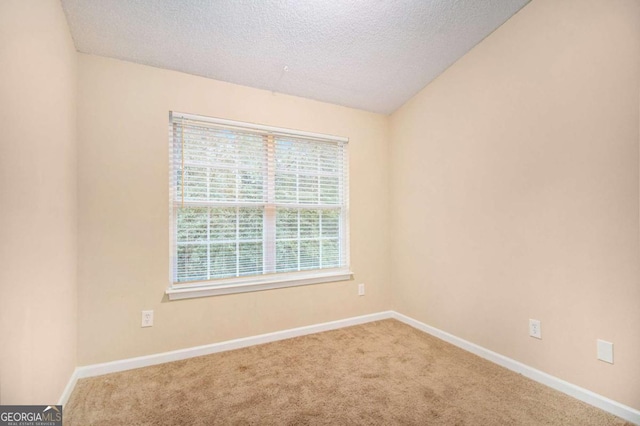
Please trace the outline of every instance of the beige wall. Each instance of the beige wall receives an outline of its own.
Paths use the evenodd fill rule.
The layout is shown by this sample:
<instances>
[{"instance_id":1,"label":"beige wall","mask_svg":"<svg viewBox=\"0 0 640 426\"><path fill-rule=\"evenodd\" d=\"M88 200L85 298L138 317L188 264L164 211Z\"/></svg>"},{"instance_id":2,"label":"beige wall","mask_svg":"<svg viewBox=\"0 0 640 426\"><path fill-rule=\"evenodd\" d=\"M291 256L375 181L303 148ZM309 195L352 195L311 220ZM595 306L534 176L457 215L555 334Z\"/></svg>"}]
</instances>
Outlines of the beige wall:
<instances>
[{"instance_id":1,"label":"beige wall","mask_svg":"<svg viewBox=\"0 0 640 426\"><path fill-rule=\"evenodd\" d=\"M640 361L639 174L640 1L634 0L535 0L391 116L391 189L392 271L396 309L419 320L635 408L640 408ZM596 360L596 338L614 341L615 365L610 365ZM541 319L543 340L528 338L528 318Z\"/></svg>"},{"instance_id":2,"label":"beige wall","mask_svg":"<svg viewBox=\"0 0 640 426\"><path fill-rule=\"evenodd\" d=\"M110 59L80 54L79 59L78 106L79 174L79 365L83 365L155 353L376 312L388 308L388 186L387 157L388 123L385 116L235 85L175 72ZM305 286L252 293L173 301L167 301L163 294L168 285L169 262L168 137L168 114L172 110L350 137L351 165L351 249L353 281ZM142 309L155 310L155 325L151 328L140 328ZM357 297L357 283L366 282L366 296Z\"/></svg>"},{"instance_id":3,"label":"beige wall","mask_svg":"<svg viewBox=\"0 0 640 426\"><path fill-rule=\"evenodd\" d=\"M0 6L0 156L0 404L49 404L57 402L76 364L76 141L75 132L76 106L75 102L77 57L60 3L54 0L3 0Z\"/></svg>"}]
</instances>

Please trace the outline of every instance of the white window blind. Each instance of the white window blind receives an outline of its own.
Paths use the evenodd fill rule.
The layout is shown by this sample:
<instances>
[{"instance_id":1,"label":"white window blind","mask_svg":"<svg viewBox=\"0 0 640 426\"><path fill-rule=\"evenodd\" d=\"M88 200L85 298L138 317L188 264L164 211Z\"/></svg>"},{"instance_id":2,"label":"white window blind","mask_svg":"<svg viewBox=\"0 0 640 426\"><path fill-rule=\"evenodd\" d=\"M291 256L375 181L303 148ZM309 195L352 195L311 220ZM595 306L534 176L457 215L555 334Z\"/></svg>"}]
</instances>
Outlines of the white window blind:
<instances>
[{"instance_id":1,"label":"white window blind","mask_svg":"<svg viewBox=\"0 0 640 426\"><path fill-rule=\"evenodd\" d=\"M296 285L296 278L305 283L317 276L345 275L349 268L348 225L348 171L347 142L345 138L301 132L172 112L170 117L171 187L171 277L173 290L196 286L219 287L233 293L233 286L247 291L252 289L251 284L280 281Z\"/></svg>"}]
</instances>

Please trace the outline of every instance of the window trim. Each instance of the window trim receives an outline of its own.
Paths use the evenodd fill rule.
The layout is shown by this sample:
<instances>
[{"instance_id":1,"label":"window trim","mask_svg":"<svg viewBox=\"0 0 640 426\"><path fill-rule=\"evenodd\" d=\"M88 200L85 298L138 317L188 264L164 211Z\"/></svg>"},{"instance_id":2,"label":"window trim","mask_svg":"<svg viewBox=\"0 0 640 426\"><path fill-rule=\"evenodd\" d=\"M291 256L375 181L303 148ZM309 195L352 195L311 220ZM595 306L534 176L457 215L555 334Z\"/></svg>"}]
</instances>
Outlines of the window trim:
<instances>
[{"instance_id":1,"label":"window trim","mask_svg":"<svg viewBox=\"0 0 640 426\"><path fill-rule=\"evenodd\" d=\"M200 281L178 284L173 282L173 270L176 266L173 252L175 233L173 171L173 161L170 157L170 229L171 233L169 250L170 258L169 286L165 292L169 300L175 300L259 291L323 283L351 280L354 274L350 269L349 194L349 167L347 154L345 168L346 186L344 196L343 210L345 231L344 242L346 249L345 258L346 266L338 268L255 275L243 277L234 277L209 281ZM349 139L345 137L283 128L258 124L170 111L169 116L169 124L175 119L195 120L225 126L236 127L267 132L275 136L288 136L308 138L348 144Z\"/></svg>"},{"instance_id":2,"label":"window trim","mask_svg":"<svg viewBox=\"0 0 640 426\"><path fill-rule=\"evenodd\" d=\"M317 133L298 130L258 124L204 116L171 111L170 114L170 119L175 118L207 122L219 125L224 125L234 127L244 128L274 133L275 135L294 136L298 136L308 138L337 142L349 143L349 138L327 134Z\"/></svg>"},{"instance_id":3,"label":"window trim","mask_svg":"<svg viewBox=\"0 0 640 426\"><path fill-rule=\"evenodd\" d=\"M290 273L272 274L239 278L223 279L212 285L209 281L197 282L179 286L171 285L165 292L170 300L174 300L250 292L307 285L350 280L354 274L348 269L337 269L335 270L323 270L311 272L307 271Z\"/></svg>"}]
</instances>

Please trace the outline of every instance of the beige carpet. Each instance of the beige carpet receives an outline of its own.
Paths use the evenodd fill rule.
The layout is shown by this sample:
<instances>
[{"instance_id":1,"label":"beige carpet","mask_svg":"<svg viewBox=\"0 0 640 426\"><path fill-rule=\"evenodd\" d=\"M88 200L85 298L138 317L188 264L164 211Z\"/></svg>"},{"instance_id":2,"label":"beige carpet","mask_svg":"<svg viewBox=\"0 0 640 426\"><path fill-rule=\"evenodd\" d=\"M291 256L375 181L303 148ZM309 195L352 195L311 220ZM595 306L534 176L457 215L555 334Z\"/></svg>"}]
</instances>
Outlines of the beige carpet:
<instances>
[{"instance_id":1,"label":"beige carpet","mask_svg":"<svg viewBox=\"0 0 640 426\"><path fill-rule=\"evenodd\" d=\"M79 381L64 411L65 423L71 425L210 425L245 424L302 425L306 424L419 425L623 425L624 421L491 363L394 320L387 320L228 352L87 379Z\"/></svg>"}]
</instances>

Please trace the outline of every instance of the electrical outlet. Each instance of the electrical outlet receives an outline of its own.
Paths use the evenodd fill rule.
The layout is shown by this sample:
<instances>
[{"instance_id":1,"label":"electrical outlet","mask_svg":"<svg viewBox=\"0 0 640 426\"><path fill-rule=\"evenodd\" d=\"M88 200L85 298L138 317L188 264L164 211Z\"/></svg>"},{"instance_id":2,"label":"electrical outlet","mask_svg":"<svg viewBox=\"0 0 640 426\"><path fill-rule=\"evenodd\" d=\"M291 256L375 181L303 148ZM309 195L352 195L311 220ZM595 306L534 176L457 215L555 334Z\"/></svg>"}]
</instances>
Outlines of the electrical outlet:
<instances>
[{"instance_id":1,"label":"electrical outlet","mask_svg":"<svg viewBox=\"0 0 640 426\"><path fill-rule=\"evenodd\" d=\"M597 358L602 361L613 364L613 343L598 339L597 340Z\"/></svg>"},{"instance_id":2,"label":"electrical outlet","mask_svg":"<svg viewBox=\"0 0 640 426\"><path fill-rule=\"evenodd\" d=\"M541 339L541 324L539 320L533 319L529 319L529 335L532 337L536 338Z\"/></svg>"},{"instance_id":3,"label":"electrical outlet","mask_svg":"<svg viewBox=\"0 0 640 426\"><path fill-rule=\"evenodd\" d=\"M142 311L142 318L141 327L149 327L153 326L153 322L154 312L153 310L145 310L147 311Z\"/></svg>"},{"instance_id":4,"label":"electrical outlet","mask_svg":"<svg viewBox=\"0 0 640 426\"><path fill-rule=\"evenodd\" d=\"M362 283L358 285L358 295L360 296L364 296L365 294L365 285L366 284Z\"/></svg>"}]
</instances>

